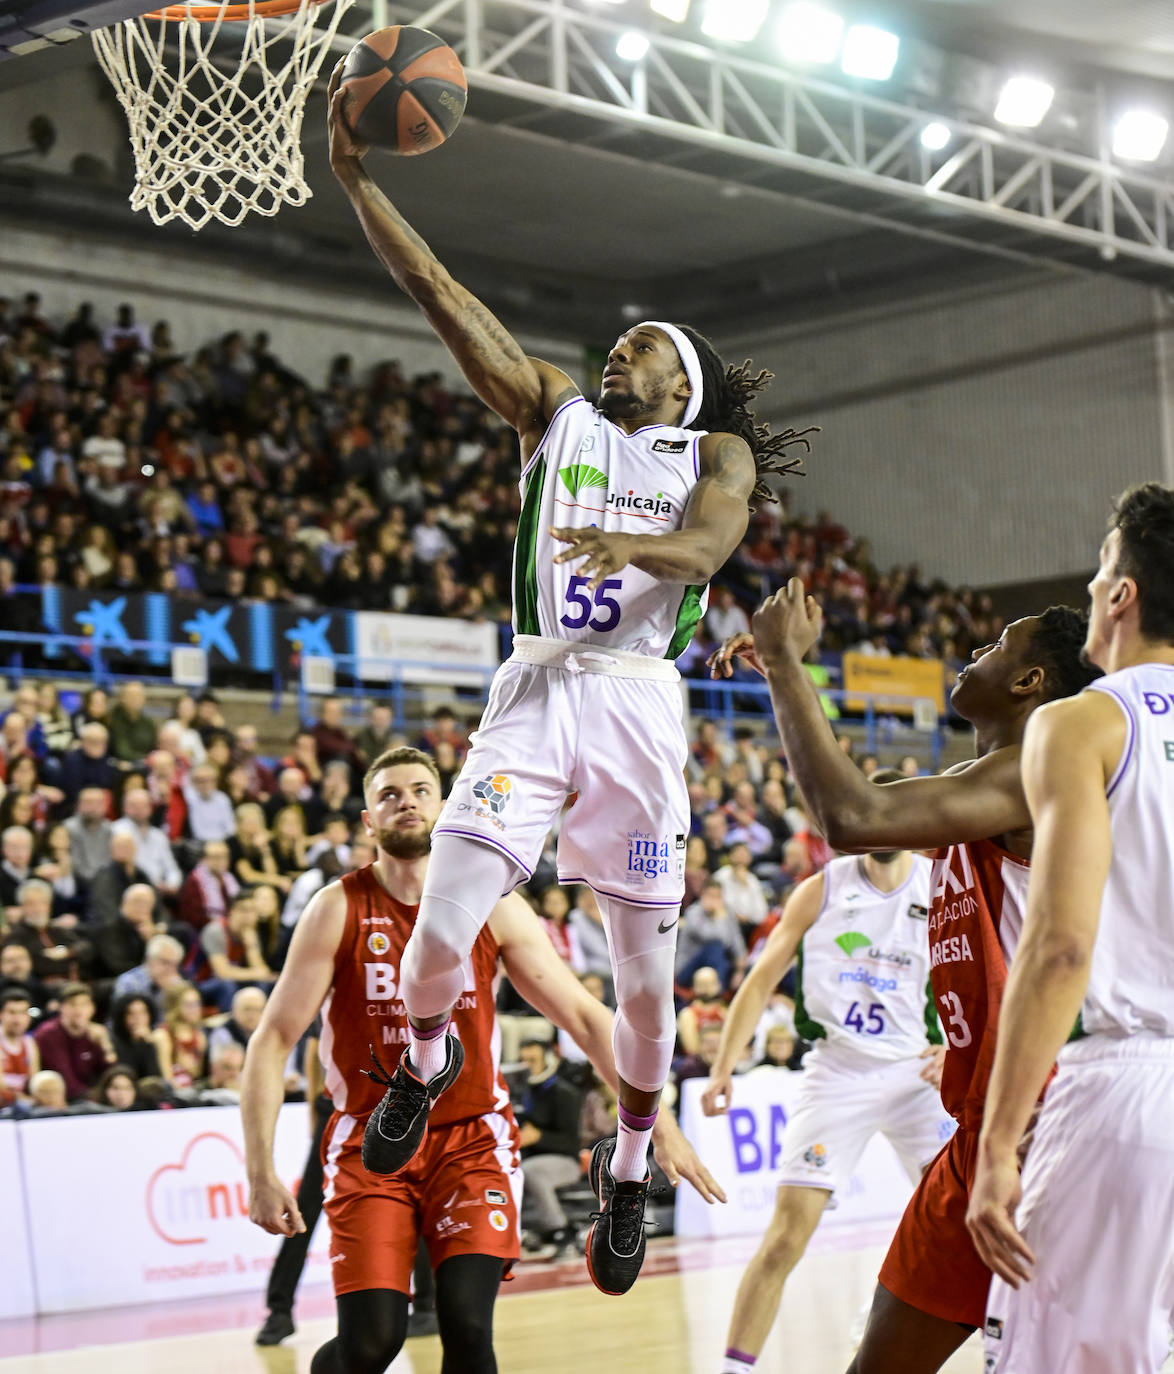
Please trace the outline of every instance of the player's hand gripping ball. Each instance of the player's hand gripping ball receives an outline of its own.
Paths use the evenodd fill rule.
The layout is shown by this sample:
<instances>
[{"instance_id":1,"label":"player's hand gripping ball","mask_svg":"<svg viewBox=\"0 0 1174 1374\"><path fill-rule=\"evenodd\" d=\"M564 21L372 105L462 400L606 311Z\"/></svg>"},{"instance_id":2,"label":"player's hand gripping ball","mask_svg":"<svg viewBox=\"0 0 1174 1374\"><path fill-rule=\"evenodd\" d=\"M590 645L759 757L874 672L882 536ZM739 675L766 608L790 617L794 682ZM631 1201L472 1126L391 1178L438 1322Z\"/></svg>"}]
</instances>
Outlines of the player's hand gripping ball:
<instances>
[{"instance_id":1,"label":"player's hand gripping ball","mask_svg":"<svg viewBox=\"0 0 1174 1374\"><path fill-rule=\"evenodd\" d=\"M342 92L342 117L359 142L406 156L427 152L439 146L451 136L462 117L467 99L467 79L456 53L431 31L410 26L391 26L368 35L352 48L342 66L340 85Z\"/></svg>"}]
</instances>

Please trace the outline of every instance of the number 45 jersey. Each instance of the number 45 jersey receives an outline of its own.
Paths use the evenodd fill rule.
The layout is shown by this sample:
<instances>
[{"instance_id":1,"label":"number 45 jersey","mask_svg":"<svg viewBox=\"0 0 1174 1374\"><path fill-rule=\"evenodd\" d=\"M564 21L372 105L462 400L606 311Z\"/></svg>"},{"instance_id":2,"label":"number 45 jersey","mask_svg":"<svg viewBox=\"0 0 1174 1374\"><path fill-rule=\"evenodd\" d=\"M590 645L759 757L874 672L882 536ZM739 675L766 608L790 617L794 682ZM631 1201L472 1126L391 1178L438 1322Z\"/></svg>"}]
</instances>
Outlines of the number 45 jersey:
<instances>
[{"instance_id":1,"label":"number 45 jersey","mask_svg":"<svg viewBox=\"0 0 1174 1374\"><path fill-rule=\"evenodd\" d=\"M930 886L930 862L916 853L908 880L893 892L884 893L869 881L862 856L835 858L824 870L824 899L818 918L804 935L799 952L795 1018L796 1030L803 1038L824 1043L840 1058L858 1056L887 1062L913 1057L941 1038L928 985L930 954L926 936Z\"/></svg>"},{"instance_id":2,"label":"number 45 jersey","mask_svg":"<svg viewBox=\"0 0 1174 1374\"><path fill-rule=\"evenodd\" d=\"M628 435L580 396L560 406L521 478L521 508L514 554L514 629L521 634L590 643L653 657L675 659L685 650L705 609L705 587L657 580L629 564L592 592L575 570L578 561L558 564L554 557L568 547L550 536L551 527L598 528L607 532L663 534L679 529L699 473L698 444L704 432L654 424Z\"/></svg>"}]
</instances>

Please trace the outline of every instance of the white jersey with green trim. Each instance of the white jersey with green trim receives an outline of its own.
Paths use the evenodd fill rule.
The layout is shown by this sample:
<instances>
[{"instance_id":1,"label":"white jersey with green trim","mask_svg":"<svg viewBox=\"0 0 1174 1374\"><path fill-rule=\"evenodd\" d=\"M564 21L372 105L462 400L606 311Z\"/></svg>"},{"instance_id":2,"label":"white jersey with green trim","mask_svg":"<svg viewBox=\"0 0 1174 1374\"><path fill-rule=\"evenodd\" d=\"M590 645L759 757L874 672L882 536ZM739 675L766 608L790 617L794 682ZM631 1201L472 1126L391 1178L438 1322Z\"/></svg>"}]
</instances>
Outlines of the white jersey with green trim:
<instances>
[{"instance_id":1,"label":"white jersey with green trim","mask_svg":"<svg viewBox=\"0 0 1174 1374\"><path fill-rule=\"evenodd\" d=\"M654 424L629 435L579 396L559 408L521 478L522 506L514 552L514 629L520 633L675 659L687 646L706 606L707 588L659 580L629 565L605 581L592 593L572 562L557 564L554 557L568 547L551 538L551 527L599 528L605 531L663 534L679 529L699 473L698 444L704 432Z\"/></svg>"},{"instance_id":2,"label":"white jersey with green trim","mask_svg":"<svg viewBox=\"0 0 1174 1374\"><path fill-rule=\"evenodd\" d=\"M929 984L930 956L927 924L931 868L930 860L914 853L909 878L893 892L882 892L869 881L862 855L834 858L823 871L824 893L820 913L803 938L799 949L795 1023L801 1037L886 1062L913 1056L941 1039Z\"/></svg>"}]
</instances>

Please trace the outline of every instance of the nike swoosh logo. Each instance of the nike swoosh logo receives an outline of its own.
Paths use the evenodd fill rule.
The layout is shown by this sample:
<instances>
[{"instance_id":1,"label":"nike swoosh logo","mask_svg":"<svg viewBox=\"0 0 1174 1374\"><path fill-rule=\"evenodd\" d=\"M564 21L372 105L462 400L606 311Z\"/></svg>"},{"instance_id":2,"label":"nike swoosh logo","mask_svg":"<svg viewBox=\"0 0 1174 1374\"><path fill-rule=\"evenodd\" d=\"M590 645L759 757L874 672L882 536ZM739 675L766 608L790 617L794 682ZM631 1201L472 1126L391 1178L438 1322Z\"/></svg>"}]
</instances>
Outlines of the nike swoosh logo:
<instances>
[{"instance_id":1,"label":"nike swoosh logo","mask_svg":"<svg viewBox=\"0 0 1174 1374\"><path fill-rule=\"evenodd\" d=\"M661 933L667 933L679 922L679 916L667 924L662 920L658 926L658 931Z\"/></svg>"}]
</instances>

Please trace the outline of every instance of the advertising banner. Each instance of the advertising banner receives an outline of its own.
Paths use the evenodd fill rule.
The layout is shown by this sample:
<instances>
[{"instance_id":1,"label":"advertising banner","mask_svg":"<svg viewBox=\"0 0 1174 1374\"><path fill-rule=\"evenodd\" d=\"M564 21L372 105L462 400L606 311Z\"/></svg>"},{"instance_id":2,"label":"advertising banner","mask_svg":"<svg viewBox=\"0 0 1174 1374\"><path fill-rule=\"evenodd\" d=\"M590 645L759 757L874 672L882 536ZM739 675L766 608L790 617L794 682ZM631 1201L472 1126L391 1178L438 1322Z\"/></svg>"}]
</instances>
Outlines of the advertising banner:
<instances>
[{"instance_id":1,"label":"advertising banner","mask_svg":"<svg viewBox=\"0 0 1174 1374\"><path fill-rule=\"evenodd\" d=\"M933 701L939 715L945 711L945 669L942 661L903 657L883 657L850 652L844 654L842 660L842 685L845 692ZM887 713L911 715L913 711L912 699L882 706ZM845 702L846 710L864 711L866 703L858 698L848 697Z\"/></svg>"},{"instance_id":2,"label":"advertising banner","mask_svg":"<svg viewBox=\"0 0 1174 1374\"><path fill-rule=\"evenodd\" d=\"M728 1195L728 1204L707 1205L692 1188L682 1184L676 1195L676 1233L681 1236L712 1237L763 1233L772 1214L783 1156L785 1134L802 1081L802 1073L781 1069L761 1068L734 1078L733 1105L726 1116L705 1117L700 1102L706 1079L691 1079L683 1083L680 1116L682 1130ZM894 1230L912 1191L912 1183L886 1139L876 1135L869 1143L854 1175L823 1215L820 1229L840 1229L891 1221Z\"/></svg>"},{"instance_id":3,"label":"advertising banner","mask_svg":"<svg viewBox=\"0 0 1174 1374\"><path fill-rule=\"evenodd\" d=\"M360 611L354 617L358 677L365 681L388 681L394 678L417 683L436 683L477 687L485 684L485 672L468 670L494 669L498 664L499 631L496 623L475 623L447 618Z\"/></svg>"},{"instance_id":4,"label":"advertising banner","mask_svg":"<svg viewBox=\"0 0 1174 1374\"><path fill-rule=\"evenodd\" d=\"M248 1222L248 1194L239 1111L225 1106L132 1114L52 1118L20 1123L26 1200L39 1310L47 1313L262 1289L281 1240ZM279 1175L295 1193L310 1144L309 1108L301 1103L282 1107L275 1138L275 1159ZM319 1223L307 1262L306 1277L311 1281L329 1278L329 1230L324 1217Z\"/></svg>"},{"instance_id":5,"label":"advertising banner","mask_svg":"<svg viewBox=\"0 0 1174 1374\"><path fill-rule=\"evenodd\" d=\"M29 1230L25 1208L24 1189L20 1186L21 1166L17 1123L3 1120L0 1124L0 1179L4 1180L0 1194L0 1217L2 1221L4 1253L0 1268L0 1319L32 1315L36 1310L32 1260L29 1248Z\"/></svg>"}]
</instances>

